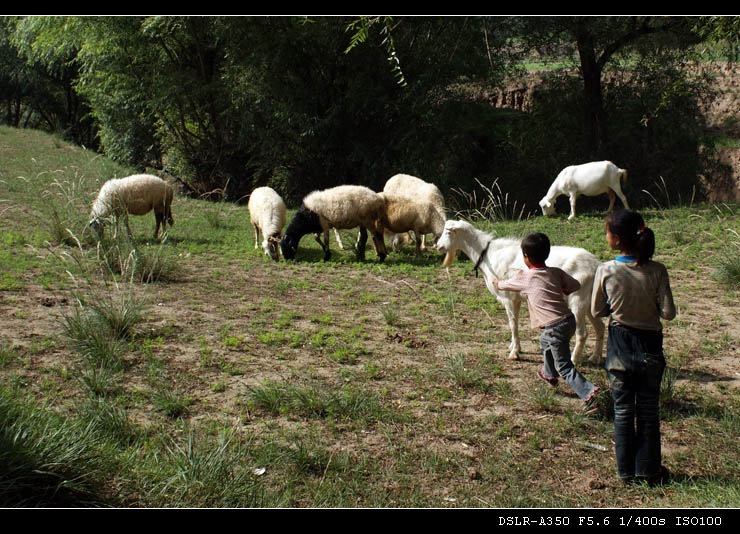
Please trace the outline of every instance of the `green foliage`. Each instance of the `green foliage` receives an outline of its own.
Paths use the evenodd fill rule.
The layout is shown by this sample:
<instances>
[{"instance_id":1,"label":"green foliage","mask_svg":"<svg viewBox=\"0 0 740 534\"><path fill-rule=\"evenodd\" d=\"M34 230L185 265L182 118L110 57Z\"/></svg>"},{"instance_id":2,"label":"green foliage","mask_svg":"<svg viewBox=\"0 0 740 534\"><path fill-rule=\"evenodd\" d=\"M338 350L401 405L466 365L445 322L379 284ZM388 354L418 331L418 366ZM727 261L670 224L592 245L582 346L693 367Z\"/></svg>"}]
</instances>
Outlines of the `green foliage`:
<instances>
[{"instance_id":1,"label":"green foliage","mask_svg":"<svg viewBox=\"0 0 740 534\"><path fill-rule=\"evenodd\" d=\"M246 17L131 16L125 17L21 17L5 20L3 49L10 69L39 68L62 73L56 80L87 107L103 151L116 160L140 168L165 166L184 181L192 194L216 199L243 200L256 185L272 185L292 204L310 191L343 183L360 183L379 190L390 175L404 171L433 181L446 190L499 180L500 188L517 200L517 210L532 211L541 192L564 165L599 158L610 158L639 178L637 190L665 175L685 197L706 164L697 158L700 133L692 104L701 91L679 72L675 51L689 50L700 36L712 40L733 38L736 33L733 21L684 17ZM515 112L492 108L485 95L535 48L555 65L528 111ZM567 68L579 57L583 74L594 70L596 78L569 75ZM63 218L56 217L55 241L68 242ZM678 120L686 127L670 128L670 120Z\"/></svg>"}]
</instances>

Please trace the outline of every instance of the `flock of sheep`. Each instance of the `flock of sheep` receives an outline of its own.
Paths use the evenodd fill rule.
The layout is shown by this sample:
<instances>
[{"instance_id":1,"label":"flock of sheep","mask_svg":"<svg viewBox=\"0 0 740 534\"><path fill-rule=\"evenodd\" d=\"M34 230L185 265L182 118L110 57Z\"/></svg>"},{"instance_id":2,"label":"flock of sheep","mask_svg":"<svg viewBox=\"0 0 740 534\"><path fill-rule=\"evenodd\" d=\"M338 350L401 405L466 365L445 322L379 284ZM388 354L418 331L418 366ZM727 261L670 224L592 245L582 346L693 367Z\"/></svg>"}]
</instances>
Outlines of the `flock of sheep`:
<instances>
[{"instance_id":1,"label":"flock of sheep","mask_svg":"<svg viewBox=\"0 0 740 534\"><path fill-rule=\"evenodd\" d=\"M301 237L312 233L323 250L325 261L330 258L329 233L333 228L338 244L342 246L338 230L360 228L356 247L358 258L363 260L369 231L379 260L383 261L387 254L384 238L386 232L393 235L392 242L395 249L403 235L413 231L417 256L422 251L425 235L433 234L438 252L445 253L444 266L448 268L461 250L472 261L485 278L487 288L505 307L512 336L509 357L517 359L520 351L518 316L522 301L519 292L498 291L493 284L494 278L507 279L524 267L519 240L495 238L463 221L447 220L443 195L436 185L406 174L397 174L388 180L380 193L359 185L341 185L308 194L283 233L287 215L286 205L278 193L269 187L257 187L249 197L248 210L255 237L255 249L261 248L272 260L279 261L281 253L286 260L295 259ZM171 208L173 197L172 187L159 177L143 174L106 181L93 204L89 224L99 236L105 220L115 216L124 218L128 230L128 214L142 215L154 210L156 223L154 237L174 223ZM590 314L590 299L594 274L599 260L585 249L570 247L553 247L547 264L561 268L581 282L581 290L568 296L568 303L576 318L577 325L576 340L572 358L575 365L581 362L586 338L586 320L590 321L595 330L596 342L590 361L598 363L601 357L605 325ZM608 161L565 167L540 203L544 215L554 215L555 200L561 195L569 195L571 210L569 218L574 218L576 198L581 194L591 196L609 194L611 212L616 194L628 208L621 186L628 173Z\"/></svg>"}]
</instances>

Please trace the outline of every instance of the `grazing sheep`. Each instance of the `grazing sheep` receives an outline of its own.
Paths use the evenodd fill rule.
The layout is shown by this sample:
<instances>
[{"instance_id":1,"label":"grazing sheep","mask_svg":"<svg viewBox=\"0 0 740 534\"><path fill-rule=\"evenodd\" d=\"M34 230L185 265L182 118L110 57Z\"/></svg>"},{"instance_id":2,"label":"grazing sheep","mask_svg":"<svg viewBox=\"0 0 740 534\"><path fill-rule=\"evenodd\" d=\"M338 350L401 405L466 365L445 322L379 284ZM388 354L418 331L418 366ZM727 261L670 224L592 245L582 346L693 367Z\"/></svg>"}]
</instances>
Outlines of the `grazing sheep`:
<instances>
[{"instance_id":1,"label":"grazing sheep","mask_svg":"<svg viewBox=\"0 0 740 534\"><path fill-rule=\"evenodd\" d=\"M494 278L507 279L526 267L524 263L520 246L521 240L506 238L495 239L489 234L475 228L469 223L462 221L447 221L442 235L437 242L437 249L446 254L443 264L446 268L454 261L459 251L463 252L471 261L475 262L475 271L480 270L483 274L487 288L505 307L512 336L509 355L509 359L517 359L521 350L518 327L518 315L523 298L520 292L511 292L495 289ZM577 327L572 360L575 365L580 365L587 336L585 318L589 320L594 327L596 339L590 362L598 363L601 358L605 327L601 320L594 318L590 309L591 295L595 272L599 262L596 257L584 249L560 246L553 246L547 261L547 265L561 268L580 282L581 288L567 297L568 306L575 315Z\"/></svg>"},{"instance_id":2,"label":"grazing sheep","mask_svg":"<svg viewBox=\"0 0 740 534\"><path fill-rule=\"evenodd\" d=\"M441 235L444 229L445 220L440 214L436 206L430 202L422 200L413 200L408 197L387 193L378 194L383 198L384 206L380 219L383 229L397 235L413 230L415 236L422 236L428 234L433 234L436 240ZM421 255L421 239L416 239L416 246L415 255Z\"/></svg>"},{"instance_id":3,"label":"grazing sheep","mask_svg":"<svg viewBox=\"0 0 740 534\"><path fill-rule=\"evenodd\" d=\"M405 174L396 174L389 179L384 186L383 193L387 193L406 197L418 201L426 201L431 202L437 209L443 221L446 220L446 211L444 198L440 190L435 184L427 182L419 178ZM425 249L425 234L413 236L418 240L421 239L421 249ZM400 236L397 235L393 237L394 249L400 241Z\"/></svg>"},{"instance_id":4,"label":"grazing sheep","mask_svg":"<svg viewBox=\"0 0 740 534\"><path fill-rule=\"evenodd\" d=\"M117 179L111 179L103 184L92 206L91 217L89 224L97 234L101 234L104 220L111 217L119 217L123 215L127 231L131 235L128 218L128 214L137 215L144 215L153 210L156 223L154 237L159 237L160 225L164 233L168 222L171 227L174 223L171 211L171 207L173 200L173 188L159 177L145 174L139 174Z\"/></svg>"},{"instance_id":5,"label":"grazing sheep","mask_svg":"<svg viewBox=\"0 0 740 534\"><path fill-rule=\"evenodd\" d=\"M286 206L279 194L270 187L258 187L251 194L248 203L248 209L255 236L255 249L259 248L259 235L262 234L262 249L273 261L279 261L280 255L278 246L281 236L282 229L286 223Z\"/></svg>"},{"instance_id":6,"label":"grazing sheep","mask_svg":"<svg viewBox=\"0 0 740 534\"><path fill-rule=\"evenodd\" d=\"M360 228L357 244L357 255L360 260L364 260L368 229L372 233L375 249L381 263L387 255L383 239L382 229L378 222L385 203L379 194L364 186L343 185L320 191L315 191L304 197L303 202L290 223L280 241L280 245L284 258L288 260L295 258L300 238L309 233L315 233L317 241L324 251L324 261L328 260L331 255L329 245L329 229L341 229ZM322 243L321 234L325 237Z\"/></svg>"},{"instance_id":7,"label":"grazing sheep","mask_svg":"<svg viewBox=\"0 0 740 534\"><path fill-rule=\"evenodd\" d=\"M629 208L626 198L620 187L627 177L627 171L618 167L610 161L599 161L579 165L569 166L562 170L551 185L545 197L538 202L545 216L555 216L555 201L561 195L568 195L571 209L569 219L575 218L576 198L581 195L596 196L607 193L610 199L609 212L613 210L615 199L615 193L620 198L625 208Z\"/></svg>"}]
</instances>

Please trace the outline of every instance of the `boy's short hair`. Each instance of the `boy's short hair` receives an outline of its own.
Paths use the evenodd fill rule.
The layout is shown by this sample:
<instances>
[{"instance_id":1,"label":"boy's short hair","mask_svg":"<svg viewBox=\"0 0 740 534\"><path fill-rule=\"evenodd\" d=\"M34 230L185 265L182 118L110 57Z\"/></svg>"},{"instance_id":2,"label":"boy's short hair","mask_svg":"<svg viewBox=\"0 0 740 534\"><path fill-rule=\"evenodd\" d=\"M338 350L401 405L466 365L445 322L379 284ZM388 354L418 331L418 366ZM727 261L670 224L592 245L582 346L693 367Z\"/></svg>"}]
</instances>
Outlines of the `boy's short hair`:
<instances>
[{"instance_id":1,"label":"boy's short hair","mask_svg":"<svg viewBox=\"0 0 740 534\"><path fill-rule=\"evenodd\" d=\"M521 248L523 253L526 254L530 261L536 263L544 263L549 255L551 246L550 241L547 235L536 231L525 236L521 243Z\"/></svg>"}]
</instances>

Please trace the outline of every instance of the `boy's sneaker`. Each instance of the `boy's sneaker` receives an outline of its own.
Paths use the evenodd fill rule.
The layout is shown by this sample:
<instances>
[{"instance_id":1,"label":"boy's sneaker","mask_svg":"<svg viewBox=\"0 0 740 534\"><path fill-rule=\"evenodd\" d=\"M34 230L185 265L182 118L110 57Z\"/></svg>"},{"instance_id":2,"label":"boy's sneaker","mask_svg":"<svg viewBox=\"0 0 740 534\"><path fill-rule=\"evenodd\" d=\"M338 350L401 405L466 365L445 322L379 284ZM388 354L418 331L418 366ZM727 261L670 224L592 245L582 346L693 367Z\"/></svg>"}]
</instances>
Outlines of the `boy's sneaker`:
<instances>
[{"instance_id":1,"label":"boy's sneaker","mask_svg":"<svg viewBox=\"0 0 740 534\"><path fill-rule=\"evenodd\" d=\"M548 383L550 386L555 387L558 385L558 378L556 377L547 377L543 374L542 369L541 367L539 370L538 368L538 374L539 378Z\"/></svg>"}]
</instances>

